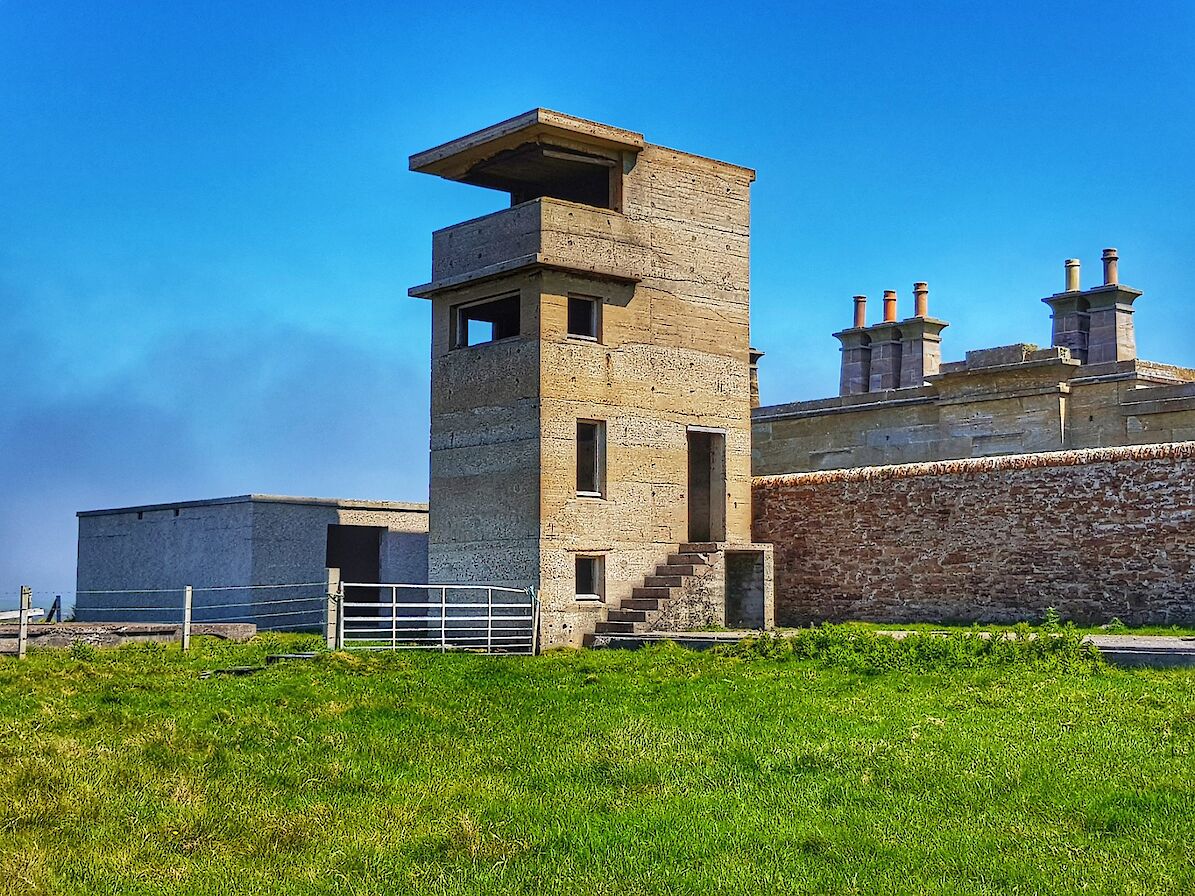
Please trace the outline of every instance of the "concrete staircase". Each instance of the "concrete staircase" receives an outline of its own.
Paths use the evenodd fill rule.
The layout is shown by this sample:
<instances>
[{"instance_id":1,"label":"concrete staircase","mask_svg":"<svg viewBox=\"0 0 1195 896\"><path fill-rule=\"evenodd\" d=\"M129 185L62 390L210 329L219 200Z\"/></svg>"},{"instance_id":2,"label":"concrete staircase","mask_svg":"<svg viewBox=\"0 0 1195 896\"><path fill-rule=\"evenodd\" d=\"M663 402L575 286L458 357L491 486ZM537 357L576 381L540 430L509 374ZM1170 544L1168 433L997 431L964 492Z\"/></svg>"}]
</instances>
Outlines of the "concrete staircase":
<instances>
[{"instance_id":1,"label":"concrete staircase","mask_svg":"<svg viewBox=\"0 0 1195 896\"><path fill-rule=\"evenodd\" d=\"M595 634L630 634L650 631L653 625L666 611L671 601L677 598L692 579L706 571L710 564L710 555L718 551L717 543L682 543L676 552L668 555L667 560L657 566L654 574L646 576L642 586L634 587L630 598L623 599L617 607L612 606L608 611L606 620L597 623Z\"/></svg>"}]
</instances>

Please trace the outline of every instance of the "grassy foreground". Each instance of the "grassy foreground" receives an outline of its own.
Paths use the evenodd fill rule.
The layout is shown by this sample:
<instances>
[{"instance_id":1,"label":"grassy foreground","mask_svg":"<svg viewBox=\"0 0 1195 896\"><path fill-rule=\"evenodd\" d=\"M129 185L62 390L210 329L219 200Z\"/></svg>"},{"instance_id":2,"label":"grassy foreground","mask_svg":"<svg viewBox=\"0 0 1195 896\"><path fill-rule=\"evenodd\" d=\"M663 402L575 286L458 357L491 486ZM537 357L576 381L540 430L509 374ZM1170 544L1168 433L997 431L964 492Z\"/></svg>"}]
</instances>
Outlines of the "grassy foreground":
<instances>
[{"instance_id":1,"label":"grassy foreground","mask_svg":"<svg viewBox=\"0 0 1195 896\"><path fill-rule=\"evenodd\" d=\"M200 639L191 655L155 646L36 653L24 662L0 658L0 891L6 894L747 893L1195 893L1195 671L1111 671L1079 651L931 644L893 648L867 633L842 637L832 631L789 646L766 642L714 656L666 646L636 653L567 651L536 658L326 654L313 661L281 664L247 677L199 678L199 670L257 662L267 652L306 646L302 638L267 637L239 646Z\"/></svg>"}]
</instances>

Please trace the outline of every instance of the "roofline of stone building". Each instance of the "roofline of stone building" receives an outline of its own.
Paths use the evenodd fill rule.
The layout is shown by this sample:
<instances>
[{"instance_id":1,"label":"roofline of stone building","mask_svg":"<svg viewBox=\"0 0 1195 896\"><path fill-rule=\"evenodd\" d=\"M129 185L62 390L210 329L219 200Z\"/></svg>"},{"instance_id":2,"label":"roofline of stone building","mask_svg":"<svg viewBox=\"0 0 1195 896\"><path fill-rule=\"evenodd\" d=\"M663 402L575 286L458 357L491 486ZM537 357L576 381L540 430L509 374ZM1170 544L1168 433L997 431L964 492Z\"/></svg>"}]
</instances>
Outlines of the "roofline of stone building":
<instances>
[{"instance_id":1,"label":"roofline of stone building","mask_svg":"<svg viewBox=\"0 0 1195 896\"><path fill-rule=\"evenodd\" d=\"M1047 366L1051 361L1038 358L1017 363L966 368L943 364L943 374L930 377L928 385L768 405L752 409L752 421L757 422L848 413L880 407L894 407L933 404L939 399L939 393L934 384L948 376L954 382L969 376L979 376L1004 373L1029 368ZM1060 357L1053 359L1053 363L1075 368L1077 373L1064 381L1073 386L1103 381L1136 379L1149 386L1184 385L1195 382L1195 369L1140 359L1081 366Z\"/></svg>"},{"instance_id":2,"label":"roofline of stone building","mask_svg":"<svg viewBox=\"0 0 1195 896\"><path fill-rule=\"evenodd\" d=\"M86 517L140 512L249 503L268 503L326 507L349 510L400 511L419 513L427 513L430 507L427 503L291 496L253 493L245 495L195 500L128 506L124 507L78 511L76 517Z\"/></svg>"}]
</instances>

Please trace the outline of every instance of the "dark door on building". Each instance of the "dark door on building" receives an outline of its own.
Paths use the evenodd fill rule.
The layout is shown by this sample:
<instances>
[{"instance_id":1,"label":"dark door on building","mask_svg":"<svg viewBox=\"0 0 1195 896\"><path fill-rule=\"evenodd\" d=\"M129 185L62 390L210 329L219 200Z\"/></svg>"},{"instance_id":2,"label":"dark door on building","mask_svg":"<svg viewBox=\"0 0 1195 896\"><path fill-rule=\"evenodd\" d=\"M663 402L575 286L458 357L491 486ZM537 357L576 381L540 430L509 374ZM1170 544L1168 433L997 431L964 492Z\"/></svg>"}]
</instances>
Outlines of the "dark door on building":
<instances>
[{"instance_id":1,"label":"dark door on building","mask_svg":"<svg viewBox=\"0 0 1195 896\"><path fill-rule=\"evenodd\" d=\"M688 444L688 542L719 542L725 540L726 478L725 467L725 433L692 429L687 432Z\"/></svg>"},{"instance_id":2,"label":"dark door on building","mask_svg":"<svg viewBox=\"0 0 1195 896\"><path fill-rule=\"evenodd\" d=\"M380 527L330 524L328 528L326 558L326 567L340 569L341 582L371 583L380 581L380 562L381 540L384 529ZM345 599L349 602L378 602L378 588L345 588ZM352 611L351 615L363 615L365 611L358 608Z\"/></svg>"}]
</instances>

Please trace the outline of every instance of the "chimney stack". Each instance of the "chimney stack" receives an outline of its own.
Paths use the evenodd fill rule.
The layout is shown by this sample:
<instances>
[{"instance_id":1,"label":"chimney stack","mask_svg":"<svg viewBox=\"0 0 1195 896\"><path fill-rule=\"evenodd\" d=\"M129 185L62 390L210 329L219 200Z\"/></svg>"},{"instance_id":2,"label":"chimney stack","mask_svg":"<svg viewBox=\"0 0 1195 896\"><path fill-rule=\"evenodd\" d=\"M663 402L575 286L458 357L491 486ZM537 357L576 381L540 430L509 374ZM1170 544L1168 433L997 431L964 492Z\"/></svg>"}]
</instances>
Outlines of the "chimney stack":
<instances>
[{"instance_id":1,"label":"chimney stack","mask_svg":"<svg viewBox=\"0 0 1195 896\"><path fill-rule=\"evenodd\" d=\"M917 282L913 284L913 289L915 300L915 311L914 316L917 318L928 318L928 284L925 282Z\"/></svg>"},{"instance_id":2,"label":"chimney stack","mask_svg":"<svg viewBox=\"0 0 1195 896\"><path fill-rule=\"evenodd\" d=\"M1081 291L1080 280L1080 259L1067 259L1065 262L1065 292L1077 292Z\"/></svg>"},{"instance_id":3,"label":"chimney stack","mask_svg":"<svg viewBox=\"0 0 1195 896\"><path fill-rule=\"evenodd\" d=\"M1104 271L1104 286L1118 285L1118 254L1116 248L1107 248L1103 250L1102 258Z\"/></svg>"},{"instance_id":4,"label":"chimney stack","mask_svg":"<svg viewBox=\"0 0 1195 896\"><path fill-rule=\"evenodd\" d=\"M757 409L760 405L759 382L758 366L759 361L765 353L749 346L748 352L749 356L749 383L751 407Z\"/></svg>"},{"instance_id":5,"label":"chimney stack","mask_svg":"<svg viewBox=\"0 0 1195 896\"><path fill-rule=\"evenodd\" d=\"M870 374L868 392L878 392L899 388L901 375L901 332L897 325L897 295L895 290L885 290L883 294L883 321L867 330L871 341Z\"/></svg>"},{"instance_id":6,"label":"chimney stack","mask_svg":"<svg viewBox=\"0 0 1195 896\"><path fill-rule=\"evenodd\" d=\"M895 322L897 319L897 295L895 290L885 290L883 294L883 322Z\"/></svg>"},{"instance_id":7,"label":"chimney stack","mask_svg":"<svg viewBox=\"0 0 1195 896\"><path fill-rule=\"evenodd\" d=\"M1072 357L1086 364L1103 364L1136 359L1136 350L1132 303L1141 295L1141 291L1120 285L1118 273L1118 251L1114 248L1103 249L1104 284L1084 291L1080 288L1079 261L1071 258L1066 261L1066 290L1042 300L1052 308L1052 345L1069 348Z\"/></svg>"},{"instance_id":8,"label":"chimney stack","mask_svg":"<svg viewBox=\"0 0 1195 896\"><path fill-rule=\"evenodd\" d=\"M900 322L901 348L899 388L925 386L926 378L939 373L941 360L941 332L948 324L930 317L928 313L928 283L919 281L912 285L915 299L915 312L913 317Z\"/></svg>"},{"instance_id":9,"label":"chimney stack","mask_svg":"<svg viewBox=\"0 0 1195 896\"><path fill-rule=\"evenodd\" d=\"M1083 294L1088 301L1089 319L1089 346L1086 360L1088 364L1109 363L1135 360L1137 356L1133 315L1133 302L1143 293L1119 283L1118 270L1118 252L1114 247L1103 250L1104 284Z\"/></svg>"},{"instance_id":10,"label":"chimney stack","mask_svg":"<svg viewBox=\"0 0 1195 896\"><path fill-rule=\"evenodd\" d=\"M840 380L840 392L842 396L866 393L869 387L871 350L869 337L866 327L866 296L854 295L854 327L833 334L841 343L842 354Z\"/></svg>"}]
</instances>

